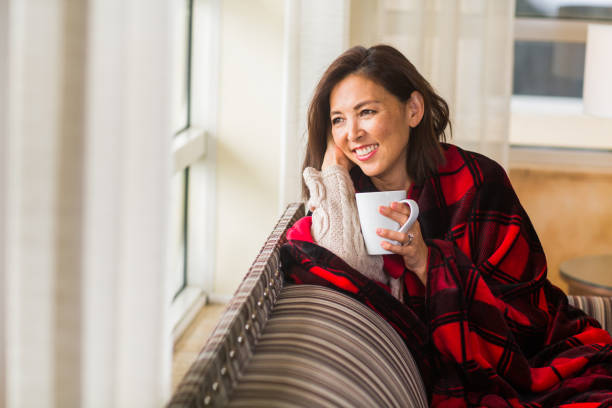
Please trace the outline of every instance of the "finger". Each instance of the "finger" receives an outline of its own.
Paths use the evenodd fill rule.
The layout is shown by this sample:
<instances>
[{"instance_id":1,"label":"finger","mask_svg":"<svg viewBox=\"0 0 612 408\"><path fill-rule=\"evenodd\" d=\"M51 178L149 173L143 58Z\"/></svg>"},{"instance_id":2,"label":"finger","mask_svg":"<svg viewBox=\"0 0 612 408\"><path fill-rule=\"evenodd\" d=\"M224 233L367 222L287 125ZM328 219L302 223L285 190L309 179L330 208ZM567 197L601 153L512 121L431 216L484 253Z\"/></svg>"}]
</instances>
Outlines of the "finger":
<instances>
[{"instance_id":1,"label":"finger","mask_svg":"<svg viewBox=\"0 0 612 408\"><path fill-rule=\"evenodd\" d=\"M395 201L390 204L391 209L406 215L409 216L411 212L410 208L411 207L406 204Z\"/></svg>"},{"instance_id":2,"label":"finger","mask_svg":"<svg viewBox=\"0 0 612 408\"><path fill-rule=\"evenodd\" d=\"M416 247L409 245L396 245L391 243L387 241L382 241L381 246L382 248L391 252L398 255L404 256L412 256L416 254Z\"/></svg>"},{"instance_id":3,"label":"finger","mask_svg":"<svg viewBox=\"0 0 612 408\"><path fill-rule=\"evenodd\" d=\"M392 202L388 207L382 206L380 207L383 208L388 209L388 211L397 213L402 215L406 217L406 219L408 218L411 213L410 207L406 204L405 203L397 202Z\"/></svg>"},{"instance_id":4,"label":"finger","mask_svg":"<svg viewBox=\"0 0 612 408\"><path fill-rule=\"evenodd\" d=\"M379 208L379 212L380 214L389 218L395 221L401 225L408 219L408 215L398 211L386 206L380 206Z\"/></svg>"},{"instance_id":5,"label":"finger","mask_svg":"<svg viewBox=\"0 0 612 408\"><path fill-rule=\"evenodd\" d=\"M344 153L341 148L337 145L330 135L327 142L327 147L324 156L323 160L322 169L326 168L333 165L338 165L347 169L350 170L353 164Z\"/></svg>"},{"instance_id":6,"label":"finger","mask_svg":"<svg viewBox=\"0 0 612 408\"><path fill-rule=\"evenodd\" d=\"M377 235L386 239L387 239L399 242L403 244L407 243L409 241L408 234L412 234L414 239L415 234L411 233L403 233L396 231L382 228L378 228L376 231Z\"/></svg>"},{"instance_id":7,"label":"finger","mask_svg":"<svg viewBox=\"0 0 612 408\"><path fill-rule=\"evenodd\" d=\"M337 155L342 155L344 154L340 148L335 142L333 138L334 137L329 136L327 143L327 148L326 152Z\"/></svg>"}]
</instances>

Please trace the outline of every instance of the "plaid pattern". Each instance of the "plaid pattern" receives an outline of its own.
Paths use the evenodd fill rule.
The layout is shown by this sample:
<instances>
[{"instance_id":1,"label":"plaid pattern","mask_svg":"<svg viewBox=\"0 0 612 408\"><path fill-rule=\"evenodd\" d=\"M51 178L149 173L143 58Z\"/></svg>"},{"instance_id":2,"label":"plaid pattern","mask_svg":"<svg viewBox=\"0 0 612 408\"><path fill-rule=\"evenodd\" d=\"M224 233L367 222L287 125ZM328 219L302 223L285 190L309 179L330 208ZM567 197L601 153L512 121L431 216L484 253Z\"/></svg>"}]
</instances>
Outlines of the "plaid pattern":
<instances>
[{"instance_id":1,"label":"plaid pattern","mask_svg":"<svg viewBox=\"0 0 612 408\"><path fill-rule=\"evenodd\" d=\"M396 330L412 352L423 376L432 406L548 407L577 402L600 402L605 407L612 402L612 338L594 319L568 304L567 297L547 280L545 257L534 228L518 200L503 169L494 162L479 154L464 151L452 145L444 145L446 163L424 185L412 187L407 196L416 200L421 210L419 218L423 235L429 247L429 268L427 288L423 287L410 271L406 271L405 303L401 304L388 293L388 289L369 280L331 253L313 243L309 233L309 218L302 218L288 233L289 243L281 248L281 261L287 279L300 283L317 284L334 288L352 296L382 315ZM356 167L351 173L357 191L371 191L375 187ZM385 268L403 266L394 254L385 259Z\"/></svg>"}]
</instances>

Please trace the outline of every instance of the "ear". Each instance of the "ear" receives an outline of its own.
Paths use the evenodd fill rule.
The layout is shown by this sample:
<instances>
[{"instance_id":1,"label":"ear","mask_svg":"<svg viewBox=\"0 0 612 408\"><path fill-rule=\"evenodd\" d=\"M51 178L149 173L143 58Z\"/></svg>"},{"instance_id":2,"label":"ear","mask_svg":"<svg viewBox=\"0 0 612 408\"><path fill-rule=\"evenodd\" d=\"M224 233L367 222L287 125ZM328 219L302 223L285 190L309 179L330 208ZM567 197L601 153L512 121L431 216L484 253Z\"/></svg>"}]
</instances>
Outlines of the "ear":
<instances>
[{"instance_id":1,"label":"ear","mask_svg":"<svg viewBox=\"0 0 612 408\"><path fill-rule=\"evenodd\" d=\"M408 125L412 128L416 127L421 121L423 117L424 113L424 101L423 97L421 93L417 91L413 91L410 97L406 103L406 118Z\"/></svg>"}]
</instances>

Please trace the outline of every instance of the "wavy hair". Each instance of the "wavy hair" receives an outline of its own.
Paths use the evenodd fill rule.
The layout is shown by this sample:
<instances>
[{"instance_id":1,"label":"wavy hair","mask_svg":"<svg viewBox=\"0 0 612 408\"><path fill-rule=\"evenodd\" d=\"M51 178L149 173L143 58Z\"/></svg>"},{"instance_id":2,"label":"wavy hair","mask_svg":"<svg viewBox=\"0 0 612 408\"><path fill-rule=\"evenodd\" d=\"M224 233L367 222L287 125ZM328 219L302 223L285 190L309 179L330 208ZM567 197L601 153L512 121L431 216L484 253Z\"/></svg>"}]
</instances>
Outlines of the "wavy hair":
<instances>
[{"instance_id":1,"label":"wavy hair","mask_svg":"<svg viewBox=\"0 0 612 408\"><path fill-rule=\"evenodd\" d=\"M438 169L444 158L440 143L446 141L445 130L448 125L451 130L448 105L434 90L427 80L419 73L411 62L398 50L388 45L377 45L367 49L361 46L352 47L339 56L325 71L316 88L308 110L308 141L303 168L312 167L320 170L322 165L328 138L331 133L330 104L330 95L335 86L350 74L359 74L377 83L404 103L410 98L412 92L417 91L424 97L424 115L419 124L412 129L407 148L407 157L406 166L409 177L419 185ZM302 192L304 197L308 198L308 190L302 180Z\"/></svg>"}]
</instances>

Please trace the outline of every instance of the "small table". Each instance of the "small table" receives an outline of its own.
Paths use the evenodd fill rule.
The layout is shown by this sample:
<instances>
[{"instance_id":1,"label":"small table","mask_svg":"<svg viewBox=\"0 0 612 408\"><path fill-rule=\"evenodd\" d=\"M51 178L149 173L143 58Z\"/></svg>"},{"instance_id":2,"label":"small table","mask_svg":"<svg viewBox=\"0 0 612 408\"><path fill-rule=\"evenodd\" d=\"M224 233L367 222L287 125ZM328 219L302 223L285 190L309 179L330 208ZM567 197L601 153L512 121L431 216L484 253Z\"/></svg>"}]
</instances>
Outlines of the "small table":
<instances>
[{"instance_id":1,"label":"small table","mask_svg":"<svg viewBox=\"0 0 612 408\"><path fill-rule=\"evenodd\" d=\"M574 295L585 295L612 296L612 255L596 255L577 258L560 263L560 275L569 285L569 294Z\"/></svg>"}]
</instances>

